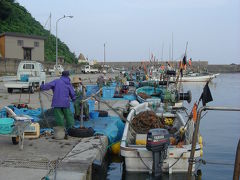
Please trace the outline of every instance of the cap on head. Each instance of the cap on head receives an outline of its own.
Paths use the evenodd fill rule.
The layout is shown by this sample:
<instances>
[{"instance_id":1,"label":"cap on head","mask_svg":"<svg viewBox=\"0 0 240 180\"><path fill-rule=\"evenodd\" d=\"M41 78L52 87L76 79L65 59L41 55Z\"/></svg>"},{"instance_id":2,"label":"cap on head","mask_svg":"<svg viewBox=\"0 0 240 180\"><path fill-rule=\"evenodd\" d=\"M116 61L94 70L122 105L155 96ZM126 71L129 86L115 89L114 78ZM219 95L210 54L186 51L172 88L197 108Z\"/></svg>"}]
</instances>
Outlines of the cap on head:
<instances>
[{"instance_id":1,"label":"cap on head","mask_svg":"<svg viewBox=\"0 0 240 180\"><path fill-rule=\"evenodd\" d=\"M62 74L62 76L69 76L69 71L63 71Z\"/></svg>"}]
</instances>

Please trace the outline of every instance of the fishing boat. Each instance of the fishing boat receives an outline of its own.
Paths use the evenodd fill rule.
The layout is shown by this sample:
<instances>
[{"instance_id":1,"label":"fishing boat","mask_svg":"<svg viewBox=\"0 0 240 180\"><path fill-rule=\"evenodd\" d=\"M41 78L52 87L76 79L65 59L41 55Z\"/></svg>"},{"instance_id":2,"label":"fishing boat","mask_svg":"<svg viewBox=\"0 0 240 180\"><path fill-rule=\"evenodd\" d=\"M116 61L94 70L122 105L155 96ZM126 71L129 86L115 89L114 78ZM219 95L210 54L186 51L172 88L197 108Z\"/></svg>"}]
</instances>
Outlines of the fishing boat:
<instances>
[{"instance_id":1,"label":"fishing boat","mask_svg":"<svg viewBox=\"0 0 240 180\"><path fill-rule=\"evenodd\" d=\"M141 103L148 101L155 101L157 100L162 101L162 97L164 92L165 92L165 89L158 87L146 86L142 86L144 87L137 88L136 91L135 90L137 100ZM147 97L142 97L145 95Z\"/></svg>"},{"instance_id":2,"label":"fishing boat","mask_svg":"<svg viewBox=\"0 0 240 180\"><path fill-rule=\"evenodd\" d=\"M123 156L125 160L126 171L133 172L153 172L153 164L154 160L152 152L148 150L146 145L149 139L146 132L144 134L136 132L136 126L135 128L132 122L137 115L143 112L150 111L154 111L158 117L164 119L165 121L170 119L173 123L171 128L175 128L176 132L173 134L171 134L169 129L170 136L178 133L183 132L183 127L186 123L183 116L180 111L176 111L168 107L167 112L160 104L158 107L150 102L147 102L140 104L133 108L128 115L123 134L120 147L121 151L121 156ZM173 173L183 172L187 172L188 168L188 159L190 156L192 136L194 128L194 124L192 120L189 120L185 128L184 135L184 143L180 145L172 143L167 147L165 157L162 162L161 170L170 174ZM198 143L196 146L195 158L199 158L202 150ZM193 171L196 169L193 165ZM163 127L165 128L170 126L171 125Z\"/></svg>"},{"instance_id":3,"label":"fishing boat","mask_svg":"<svg viewBox=\"0 0 240 180\"><path fill-rule=\"evenodd\" d=\"M176 89L176 88L172 86L167 88L166 86L143 86L144 87L137 88L135 92L136 96L136 100L137 99L139 103L148 102L160 103L167 102L175 107L182 107L183 104L183 100L185 100L189 103L191 102L192 96L190 91L189 91L186 93L179 93Z\"/></svg>"},{"instance_id":4,"label":"fishing boat","mask_svg":"<svg viewBox=\"0 0 240 180\"><path fill-rule=\"evenodd\" d=\"M179 81L184 82L205 82L210 81L218 76L219 74L202 73L201 73L189 73L185 75L182 76L184 77L180 77L179 80Z\"/></svg>"}]
</instances>

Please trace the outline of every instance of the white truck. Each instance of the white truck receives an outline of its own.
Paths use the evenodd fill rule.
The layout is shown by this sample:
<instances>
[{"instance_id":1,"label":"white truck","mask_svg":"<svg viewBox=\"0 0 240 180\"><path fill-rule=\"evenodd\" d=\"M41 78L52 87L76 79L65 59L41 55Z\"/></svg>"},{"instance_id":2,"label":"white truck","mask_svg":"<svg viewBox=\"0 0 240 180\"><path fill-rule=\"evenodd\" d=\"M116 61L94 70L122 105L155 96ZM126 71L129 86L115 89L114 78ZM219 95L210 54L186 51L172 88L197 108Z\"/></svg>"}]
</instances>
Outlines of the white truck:
<instances>
[{"instance_id":1,"label":"white truck","mask_svg":"<svg viewBox=\"0 0 240 180\"><path fill-rule=\"evenodd\" d=\"M83 69L82 70L82 71L84 74L89 73L97 73L101 72L97 69L92 68L90 65L85 65Z\"/></svg>"},{"instance_id":2,"label":"white truck","mask_svg":"<svg viewBox=\"0 0 240 180\"><path fill-rule=\"evenodd\" d=\"M17 72L17 76L15 80L11 80L4 83L4 86L7 88L8 92L8 93L12 93L14 89L17 89L21 91L26 90L27 90L32 93L34 92L35 88L39 87L41 84L45 83L46 78L46 74L44 71L43 65L41 63L34 61L21 61L19 64Z\"/></svg>"},{"instance_id":3,"label":"white truck","mask_svg":"<svg viewBox=\"0 0 240 180\"><path fill-rule=\"evenodd\" d=\"M50 76L51 75L61 75L64 70L63 66L59 64L58 65L54 65L53 69L49 69Z\"/></svg>"}]
</instances>

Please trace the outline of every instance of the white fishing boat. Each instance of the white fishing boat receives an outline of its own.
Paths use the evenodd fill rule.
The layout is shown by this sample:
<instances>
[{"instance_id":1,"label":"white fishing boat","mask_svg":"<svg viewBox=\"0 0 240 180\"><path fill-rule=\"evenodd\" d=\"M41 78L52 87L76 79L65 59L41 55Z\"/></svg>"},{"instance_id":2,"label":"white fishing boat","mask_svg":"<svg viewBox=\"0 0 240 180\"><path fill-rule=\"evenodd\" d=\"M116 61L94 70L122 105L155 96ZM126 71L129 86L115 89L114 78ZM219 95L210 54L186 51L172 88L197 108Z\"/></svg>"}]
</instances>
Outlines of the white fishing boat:
<instances>
[{"instance_id":1,"label":"white fishing boat","mask_svg":"<svg viewBox=\"0 0 240 180\"><path fill-rule=\"evenodd\" d=\"M179 81L184 82L205 82L210 81L218 76L220 74L216 74L202 73L191 73L189 74L183 75L183 77L181 77L180 76Z\"/></svg>"},{"instance_id":2,"label":"white fishing boat","mask_svg":"<svg viewBox=\"0 0 240 180\"><path fill-rule=\"evenodd\" d=\"M170 111L168 112L164 111L160 111L161 107L157 108L149 102L145 102L134 107L130 112L127 118L120 147L121 151L121 156L123 156L125 160L126 171L133 172L153 172L153 153L146 148L147 134L138 134L131 123L134 118L140 113L144 111L148 111L154 108L157 116L163 118L169 118L173 120L173 125L172 127L176 128L176 133L179 133L182 128L186 123L181 113L176 111ZM194 128L194 124L191 119L185 128L185 137L184 142L181 146L175 145L170 144L167 148L166 152L166 156L162 164L161 170L170 174L180 172L187 172L188 168L188 159L190 156L192 136ZM195 159L200 156L202 150L199 144L196 145ZM193 167L193 171L196 169Z\"/></svg>"},{"instance_id":3,"label":"white fishing boat","mask_svg":"<svg viewBox=\"0 0 240 180\"><path fill-rule=\"evenodd\" d=\"M183 74L183 77L179 76L178 81L181 82L205 82L210 81L215 78L219 75L219 73L215 74L209 73L208 72L202 73L198 73L188 72L187 74ZM158 82L163 80L161 78L160 80L160 75L158 74L154 74L156 75L152 76L151 80ZM175 82L177 78L177 76L173 75L169 75L168 81L171 82Z\"/></svg>"}]
</instances>

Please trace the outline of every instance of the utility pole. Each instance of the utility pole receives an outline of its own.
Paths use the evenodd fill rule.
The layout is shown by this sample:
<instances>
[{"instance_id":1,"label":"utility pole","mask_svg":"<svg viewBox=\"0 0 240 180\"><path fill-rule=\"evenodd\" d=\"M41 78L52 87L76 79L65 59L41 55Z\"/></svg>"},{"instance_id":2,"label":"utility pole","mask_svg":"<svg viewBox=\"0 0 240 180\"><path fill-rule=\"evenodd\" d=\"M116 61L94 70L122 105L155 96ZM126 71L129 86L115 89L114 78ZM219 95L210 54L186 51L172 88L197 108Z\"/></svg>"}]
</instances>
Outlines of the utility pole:
<instances>
[{"instance_id":1,"label":"utility pole","mask_svg":"<svg viewBox=\"0 0 240 180\"><path fill-rule=\"evenodd\" d=\"M50 14L50 35L51 33L51 12Z\"/></svg>"}]
</instances>

